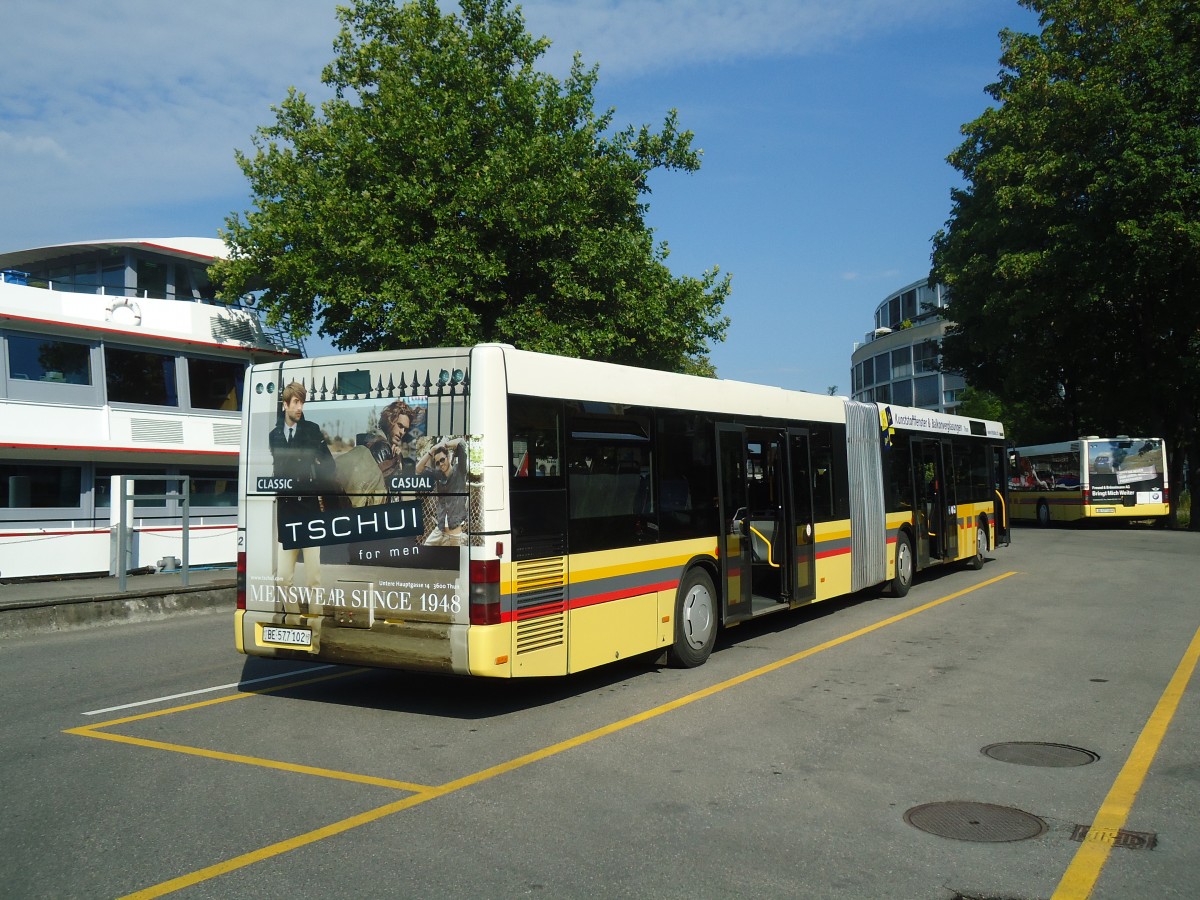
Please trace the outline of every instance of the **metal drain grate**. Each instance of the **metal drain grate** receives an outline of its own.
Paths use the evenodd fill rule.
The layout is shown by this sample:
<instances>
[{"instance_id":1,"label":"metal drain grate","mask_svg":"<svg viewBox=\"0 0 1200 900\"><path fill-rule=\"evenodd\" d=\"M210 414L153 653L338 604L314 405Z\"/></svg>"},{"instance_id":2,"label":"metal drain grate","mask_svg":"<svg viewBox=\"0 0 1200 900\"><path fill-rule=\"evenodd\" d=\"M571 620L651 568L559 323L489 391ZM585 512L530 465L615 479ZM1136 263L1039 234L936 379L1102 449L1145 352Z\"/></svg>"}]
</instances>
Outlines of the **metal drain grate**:
<instances>
[{"instance_id":1,"label":"metal drain grate","mask_svg":"<svg viewBox=\"0 0 1200 900\"><path fill-rule=\"evenodd\" d=\"M983 842L1007 842L1023 840L1039 836L1047 831L1047 824L1038 817L1018 809L971 801L948 801L921 805L905 811L903 818L907 823L925 832L950 839Z\"/></svg>"},{"instance_id":2,"label":"metal drain grate","mask_svg":"<svg viewBox=\"0 0 1200 900\"><path fill-rule=\"evenodd\" d=\"M1085 749L1062 744L1038 742L1002 742L986 746L980 751L985 755L995 760L1022 765L1046 767L1074 767L1086 765L1099 760L1099 755Z\"/></svg>"},{"instance_id":3,"label":"metal drain grate","mask_svg":"<svg viewBox=\"0 0 1200 900\"><path fill-rule=\"evenodd\" d=\"M1138 850L1153 850L1157 844L1157 834L1153 832L1139 832L1111 829L1097 829L1087 825L1076 825L1071 836L1072 841L1082 842L1087 841L1098 843L1110 844L1115 847Z\"/></svg>"}]
</instances>

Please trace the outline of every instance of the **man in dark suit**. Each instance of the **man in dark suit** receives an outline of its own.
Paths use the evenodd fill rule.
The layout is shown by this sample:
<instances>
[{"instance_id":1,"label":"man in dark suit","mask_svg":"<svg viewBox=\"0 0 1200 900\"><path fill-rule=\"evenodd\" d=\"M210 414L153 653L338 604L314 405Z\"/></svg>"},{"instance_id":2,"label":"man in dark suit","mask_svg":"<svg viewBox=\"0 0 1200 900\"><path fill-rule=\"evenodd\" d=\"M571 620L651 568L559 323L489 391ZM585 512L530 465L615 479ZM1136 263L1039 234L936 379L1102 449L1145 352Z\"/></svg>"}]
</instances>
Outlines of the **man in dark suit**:
<instances>
[{"instance_id":1,"label":"man in dark suit","mask_svg":"<svg viewBox=\"0 0 1200 900\"><path fill-rule=\"evenodd\" d=\"M277 496L276 506L278 535L284 534L284 524L302 521L321 514L320 493L331 488L334 483L334 461L319 427L303 417L303 407L308 393L301 383L293 382L283 389L280 395L282 414L279 424L269 433L268 440L276 477L290 479L290 490ZM320 586L320 547L310 546L292 549L280 548L278 573L284 587L292 587L296 562L302 555L306 582L309 586Z\"/></svg>"}]
</instances>

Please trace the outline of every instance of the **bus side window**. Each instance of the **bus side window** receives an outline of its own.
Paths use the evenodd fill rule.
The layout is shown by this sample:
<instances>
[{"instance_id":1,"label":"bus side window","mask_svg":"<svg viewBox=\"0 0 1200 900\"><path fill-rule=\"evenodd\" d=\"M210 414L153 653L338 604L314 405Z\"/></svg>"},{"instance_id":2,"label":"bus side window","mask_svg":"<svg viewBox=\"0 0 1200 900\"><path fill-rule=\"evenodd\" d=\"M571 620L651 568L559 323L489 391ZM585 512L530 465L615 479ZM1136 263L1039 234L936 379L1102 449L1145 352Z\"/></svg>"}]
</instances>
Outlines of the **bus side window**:
<instances>
[{"instance_id":1,"label":"bus side window","mask_svg":"<svg viewBox=\"0 0 1200 900\"><path fill-rule=\"evenodd\" d=\"M893 438L892 445L884 449L884 459L887 466L885 474L885 507L888 512L912 511L913 505L912 469L910 465L910 439L907 433L897 433Z\"/></svg>"},{"instance_id":2,"label":"bus side window","mask_svg":"<svg viewBox=\"0 0 1200 900\"><path fill-rule=\"evenodd\" d=\"M814 423L810 433L810 457L813 485L813 509L814 521L819 522L835 520L835 486L834 463L832 448L832 429L828 424Z\"/></svg>"},{"instance_id":3,"label":"bus side window","mask_svg":"<svg viewBox=\"0 0 1200 900\"><path fill-rule=\"evenodd\" d=\"M713 487L717 479L714 429L710 418L695 412L658 411L654 429L656 458L659 475L659 517L660 539L665 541L702 537L717 533L720 527Z\"/></svg>"},{"instance_id":4,"label":"bus side window","mask_svg":"<svg viewBox=\"0 0 1200 900\"><path fill-rule=\"evenodd\" d=\"M571 552L589 552L658 541L658 524L654 509L653 459L649 409L629 406L567 401L565 405L566 414L567 484Z\"/></svg>"},{"instance_id":5,"label":"bus side window","mask_svg":"<svg viewBox=\"0 0 1200 900\"><path fill-rule=\"evenodd\" d=\"M971 458L971 443L963 439L954 439L951 444L953 454L952 463L954 490L954 502L962 504L975 502L977 498L975 494L972 481Z\"/></svg>"},{"instance_id":6,"label":"bus side window","mask_svg":"<svg viewBox=\"0 0 1200 900\"><path fill-rule=\"evenodd\" d=\"M560 445L561 402L514 396L509 400L509 423L511 474L515 481L551 476L562 476L562 467Z\"/></svg>"}]
</instances>

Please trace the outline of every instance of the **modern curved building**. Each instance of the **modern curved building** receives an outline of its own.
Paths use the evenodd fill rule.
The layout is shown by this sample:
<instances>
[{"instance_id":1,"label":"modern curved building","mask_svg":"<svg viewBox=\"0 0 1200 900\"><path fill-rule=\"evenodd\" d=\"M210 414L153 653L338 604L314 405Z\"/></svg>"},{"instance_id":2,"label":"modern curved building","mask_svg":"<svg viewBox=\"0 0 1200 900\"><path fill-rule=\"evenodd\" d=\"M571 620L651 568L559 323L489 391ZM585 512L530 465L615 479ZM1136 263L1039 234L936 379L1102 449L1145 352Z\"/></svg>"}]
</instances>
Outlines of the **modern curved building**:
<instances>
[{"instance_id":1,"label":"modern curved building","mask_svg":"<svg viewBox=\"0 0 1200 900\"><path fill-rule=\"evenodd\" d=\"M955 413L965 381L961 376L940 372L940 345L948 324L943 315L949 296L944 287L922 280L910 284L890 294L875 310L874 326L855 347L852 356L852 400L874 401L921 408L947 413Z\"/></svg>"}]
</instances>

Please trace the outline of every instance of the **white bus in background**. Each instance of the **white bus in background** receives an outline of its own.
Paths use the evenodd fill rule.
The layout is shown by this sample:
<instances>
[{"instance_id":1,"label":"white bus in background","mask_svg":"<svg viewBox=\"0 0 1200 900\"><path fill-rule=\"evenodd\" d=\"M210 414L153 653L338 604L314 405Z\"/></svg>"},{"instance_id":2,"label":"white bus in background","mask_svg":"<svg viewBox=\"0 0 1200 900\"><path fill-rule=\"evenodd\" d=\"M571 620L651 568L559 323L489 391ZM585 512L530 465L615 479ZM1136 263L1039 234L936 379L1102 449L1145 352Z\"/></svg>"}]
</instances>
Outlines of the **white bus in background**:
<instances>
[{"instance_id":1,"label":"white bus in background","mask_svg":"<svg viewBox=\"0 0 1200 900\"><path fill-rule=\"evenodd\" d=\"M1077 440L1020 447L1012 451L1009 466L1011 515L1014 520L1029 520L1045 526L1053 522L1068 522L1093 519L1162 519L1170 513L1166 450L1163 438L1086 436Z\"/></svg>"}]
</instances>

